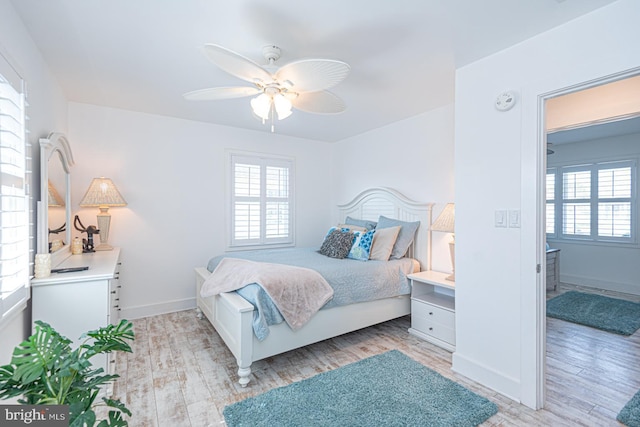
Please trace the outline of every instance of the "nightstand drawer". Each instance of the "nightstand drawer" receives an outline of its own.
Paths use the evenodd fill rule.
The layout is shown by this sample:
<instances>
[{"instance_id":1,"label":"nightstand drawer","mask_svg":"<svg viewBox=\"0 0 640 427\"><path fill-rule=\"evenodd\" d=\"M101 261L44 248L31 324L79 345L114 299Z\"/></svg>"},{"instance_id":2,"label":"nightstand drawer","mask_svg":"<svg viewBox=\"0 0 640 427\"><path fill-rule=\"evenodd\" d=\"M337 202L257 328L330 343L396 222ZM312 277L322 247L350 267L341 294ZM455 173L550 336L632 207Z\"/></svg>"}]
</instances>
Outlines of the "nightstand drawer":
<instances>
[{"instance_id":1,"label":"nightstand drawer","mask_svg":"<svg viewBox=\"0 0 640 427\"><path fill-rule=\"evenodd\" d=\"M432 336L455 346L455 329L432 321L431 319L423 317L412 317L412 328L421 332L427 335Z\"/></svg>"},{"instance_id":2,"label":"nightstand drawer","mask_svg":"<svg viewBox=\"0 0 640 427\"><path fill-rule=\"evenodd\" d=\"M411 302L412 320L415 324L416 319L424 319L430 322L439 324L451 329L455 329L455 313L451 311L414 299ZM415 325L412 327L416 328Z\"/></svg>"}]
</instances>

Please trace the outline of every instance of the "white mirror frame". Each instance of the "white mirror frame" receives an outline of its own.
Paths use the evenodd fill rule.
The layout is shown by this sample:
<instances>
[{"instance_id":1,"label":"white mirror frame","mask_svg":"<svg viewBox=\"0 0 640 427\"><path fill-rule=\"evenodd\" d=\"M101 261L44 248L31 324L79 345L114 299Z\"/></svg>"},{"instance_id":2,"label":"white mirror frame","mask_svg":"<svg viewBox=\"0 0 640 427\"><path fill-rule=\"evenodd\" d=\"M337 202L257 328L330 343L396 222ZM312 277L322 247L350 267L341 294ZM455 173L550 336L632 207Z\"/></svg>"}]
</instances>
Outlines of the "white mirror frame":
<instances>
[{"instance_id":1,"label":"white mirror frame","mask_svg":"<svg viewBox=\"0 0 640 427\"><path fill-rule=\"evenodd\" d=\"M74 163L73 157L68 140L64 134L55 132L48 135L48 138L39 138L40 148L40 200L37 204L38 223L37 224L37 253L49 253L48 196L49 166L49 162L56 153L59 157L64 171L66 175L65 204L65 218L66 222L65 239L65 246L51 254L51 265L56 266L69 256L71 255L70 249L71 237L71 177L70 170ZM54 161L58 161L57 157Z\"/></svg>"}]
</instances>

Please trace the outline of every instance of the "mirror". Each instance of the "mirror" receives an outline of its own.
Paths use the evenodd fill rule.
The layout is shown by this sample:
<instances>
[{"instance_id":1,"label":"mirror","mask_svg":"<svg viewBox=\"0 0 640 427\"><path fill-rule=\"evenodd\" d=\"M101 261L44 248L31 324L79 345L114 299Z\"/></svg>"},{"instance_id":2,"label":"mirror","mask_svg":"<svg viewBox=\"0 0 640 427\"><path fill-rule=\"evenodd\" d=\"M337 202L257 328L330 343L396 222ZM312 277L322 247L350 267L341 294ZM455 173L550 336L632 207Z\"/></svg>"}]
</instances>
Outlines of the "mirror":
<instances>
[{"instance_id":1,"label":"mirror","mask_svg":"<svg viewBox=\"0 0 640 427\"><path fill-rule=\"evenodd\" d=\"M40 146L41 172L40 186L41 196L38 205L38 239L37 243L38 253L51 253L53 266L57 265L70 254L71 225L70 180L70 168L74 163L68 140L62 133L51 133L48 137L39 139Z\"/></svg>"}]
</instances>

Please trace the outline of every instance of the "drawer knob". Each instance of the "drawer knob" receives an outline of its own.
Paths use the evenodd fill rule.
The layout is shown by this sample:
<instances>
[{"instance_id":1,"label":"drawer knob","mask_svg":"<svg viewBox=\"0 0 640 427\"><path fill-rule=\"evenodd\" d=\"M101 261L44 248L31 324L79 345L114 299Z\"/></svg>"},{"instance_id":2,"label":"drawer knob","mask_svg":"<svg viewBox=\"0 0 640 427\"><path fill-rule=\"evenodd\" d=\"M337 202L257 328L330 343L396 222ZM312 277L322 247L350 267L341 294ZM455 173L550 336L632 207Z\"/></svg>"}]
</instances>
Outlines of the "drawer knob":
<instances>
[{"instance_id":1,"label":"drawer knob","mask_svg":"<svg viewBox=\"0 0 640 427\"><path fill-rule=\"evenodd\" d=\"M114 294L116 294L116 292L117 291L113 290L109 293Z\"/></svg>"},{"instance_id":2,"label":"drawer knob","mask_svg":"<svg viewBox=\"0 0 640 427\"><path fill-rule=\"evenodd\" d=\"M433 312L429 312L429 315L433 315Z\"/></svg>"},{"instance_id":3,"label":"drawer knob","mask_svg":"<svg viewBox=\"0 0 640 427\"><path fill-rule=\"evenodd\" d=\"M429 331L433 331L433 327L429 327Z\"/></svg>"}]
</instances>

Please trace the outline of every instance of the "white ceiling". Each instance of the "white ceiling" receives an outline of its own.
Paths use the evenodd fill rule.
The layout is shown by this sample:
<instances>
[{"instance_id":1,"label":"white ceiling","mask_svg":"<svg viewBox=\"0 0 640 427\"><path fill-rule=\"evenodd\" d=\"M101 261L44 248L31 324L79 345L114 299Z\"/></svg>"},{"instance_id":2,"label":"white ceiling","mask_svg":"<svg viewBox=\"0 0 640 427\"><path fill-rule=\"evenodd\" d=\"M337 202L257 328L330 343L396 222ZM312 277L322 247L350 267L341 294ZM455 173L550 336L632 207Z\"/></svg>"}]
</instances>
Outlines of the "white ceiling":
<instances>
[{"instance_id":1,"label":"white ceiling","mask_svg":"<svg viewBox=\"0 0 640 427\"><path fill-rule=\"evenodd\" d=\"M279 65L301 58L325 58L343 60L351 65L348 78L330 90L346 101L347 111L338 115L316 115L295 110L292 116L276 124L276 133L325 141L337 141L454 102L454 69L589 12L615 0L343 0L304 1L296 0L11 0L69 101L93 104L268 132L270 128L254 118L249 107L249 98L204 102L185 101L181 95L189 91L216 86L238 86L244 82L220 70L207 60L200 49L206 43L219 44L262 64L262 46L273 44L283 49Z\"/></svg>"}]
</instances>

